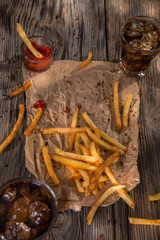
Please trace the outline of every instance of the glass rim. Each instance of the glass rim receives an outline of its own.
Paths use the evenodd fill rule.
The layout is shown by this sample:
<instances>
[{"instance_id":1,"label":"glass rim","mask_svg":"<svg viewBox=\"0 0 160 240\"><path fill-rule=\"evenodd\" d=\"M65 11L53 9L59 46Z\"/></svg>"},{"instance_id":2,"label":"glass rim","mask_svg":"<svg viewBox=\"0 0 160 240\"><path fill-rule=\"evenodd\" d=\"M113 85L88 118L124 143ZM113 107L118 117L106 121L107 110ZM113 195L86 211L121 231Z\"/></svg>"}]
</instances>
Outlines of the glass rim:
<instances>
[{"instance_id":1,"label":"glass rim","mask_svg":"<svg viewBox=\"0 0 160 240\"><path fill-rule=\"evenodd\" d=\"M13 183L13 184L17 182L17 183L21 181L24 181L34 183L38 185L39 186L41 186L49 191L47 191L51 196L52 197L51 202L54 198L55 208L55 214L54 218L52 218L47 230L47 231L42 234L43 235L38 236L32 240L39 240L43 238L45 236L51 231L54 226L55 223L57 219L58 209L58 204L57 199L54 192L49 186L49 185L42 181L38 179L29 177L21 177L17 178L11 179L10 180L6 182L1 186L0 187L0 195L1 193L6 186Z\"/></svg>"},{"instance_id":2,"label":"glass rim","mask_svg":"<svg viewBox=\"0 0 160 240\"><path fill-rule=\"evenodd\" d=\"M47 37L36 35L35 36L31 36L27 38L29 39L36 38L40 38L44 39L48 44L50 48L51 47L52 50L51 55L44 59L40 59L42 60L40 62L29 58L24 54L24 46L25 46L27 47L25 43L23 41L21 44L21 49L22 55L24 58L32 63L36 64L40 64L47 61L48 60L52 57L53 57L54 49L54 44L51 40L46 38Z\"/></svg>"},{"instance_id":3,"label":"glass rim","mask_svg":"<svg viewBox=\"0 0 160 240\"><path fill-rule=\"evenodd\" d=\"M158 19L148 16L135 16L130 18L123 24L123 25L121 29L121 37L122 39L125 43L127 45L136 51L141 53L145 53L143 54L147 53L148 55L153 53L160 52L160 45L158 48L150 50L150 51L138 49L138 48L133 47L130 45L129 44L124 37L124 29L126 25L130 22L135 19L139 19L140 17L140 19L147 18L153 20L151 21L156 21L160 26L160 21Z\"/></svg>"}]
</instances>

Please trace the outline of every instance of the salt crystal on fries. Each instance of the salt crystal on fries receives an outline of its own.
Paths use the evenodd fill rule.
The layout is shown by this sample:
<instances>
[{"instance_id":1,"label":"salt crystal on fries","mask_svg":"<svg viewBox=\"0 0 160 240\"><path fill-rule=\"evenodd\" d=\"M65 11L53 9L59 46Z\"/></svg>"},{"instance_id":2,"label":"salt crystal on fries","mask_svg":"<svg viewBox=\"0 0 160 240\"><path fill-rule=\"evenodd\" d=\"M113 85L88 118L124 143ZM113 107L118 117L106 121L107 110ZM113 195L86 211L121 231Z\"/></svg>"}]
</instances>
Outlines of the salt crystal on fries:
<instances>
[{"instance_id":1,"label":"salt crystal on fries","mask_svg":"<svg viewBox=\"0 0 160 240\"><path fill-rule=\"evenodd\" d=\"M2 153L5 149L12 141L16 135L21 125L24 115L24 106L25 105L21 104L19 106L19 113L18 118L15 124L11 133L10 134L4 141L0 146L0 154L2 154Z\"/></svg>"},{"instance_id":2,"label":"salt crystal on fries","mask_svg":"<svg viewBox=\"0 0 160 240\"><path fill-rule=\"evenodd\" d=\"M63 157L55 154L51 154L51 158L55 161L62 164L63 165L71 166L72 167L78 169L76 168L87 170L95 171L98 168L94 166L87 163L85 163L81 161L75 160L68 158Z\"/></svg>"},{"instance_id":3,"label":"salt crystal on fries","mask_svg":"<svg viewBox=\"0 0 160 240\"><path fill-rule=\"evenodd\" d=\"M98 138L97 137L88 127L85 127L86 131L90 138L101 146L105 149L109 151L110 152L116 152L116 151L120 153L122 155L126 154L125 153L123 150L119 149L116 147L110 145L102 140Z\"/></svg>"},{"instance_id":4,"label":"salt crystal on fries","mask_svg":"<svg viewBox=\"0 0 160 240\"><path fill-rule=\"evenodd\" d=\"M9 96L11 97L16 96L28 89L32 86L32 83L29 81L27 82L21 87L17 89L11 93L10 94Z\"/></svg>"},{"instance_id":5,"label":"salt crystal on fries","mask_svg":"<svg viewBox=\"0 0 160 240\"><path fill-rule=\"evenodd\" d=\"M30 41L27 36L22 27L18 22L17 25L17 31L20 36L25 43L28 48L32 53L35 57L39 58L43 58L43 55L35 49Z\"/></svg>"},{"instance_id":6,"label":"salt crystal on fries","mask_svg":"<svg viewBox=\"0 0 160 240\"><path fill-rule=\"evenodd\" d=\"M109 136L103 131L100 128L100 133L101 137L105 140L110 144L125 151L127 150L127 148L115 140ZM85 121L88 125L93 131L98 131L96 126L89 116L85 111L83 114L82 112L82 116Z\"/></svg>"},{"instance_id":7,"label":"salt crystal on fries","mask_svg":"<svg viewBox=\"0 0 160 240\"><path fill-rule=\"evenodd\" d=\"M124 188L126 186L124 185L116 185L118 186L113 186L107 189L97 200L93 205L88 214L86 220L88 225L90 225L96 212L98 208L104 201L104 200L114 193L114 192Z\"/></svg>"},{"instance_id":8,"label":"salt crystal on fries","mask_svg":"<svg viewBox=\"0 0 160 240\"><path fill-rule=\"evenodd\" d=\"M122 126L120 113L119 106L119 94L118 89L119 85L119 81L115 81L117 82L114 82L113 87L113 101L115 116L116 127L118 131L121 131L122 130Z\"/></svg>"},{"instance_id":9,"label":"salt crystal on fries","mask_svg":"<svg viewBox=\"0 0 160 240\"><path fill-rule=\"evenodd\" d=\"M129 217L129 220L130 224L146 225L151 225L160 226L160 219L147 219L137 218L133 218Z\"/></svg>"},{"instance_id":10,"label":"salt crystal on fries","mask_svg":"<svg viewBox=\"0 0 160 240\"><path fill-rule=\"evenodd\" d=\"M43 146L42 149L43 158L45 163L45 165L47 169L49 175L52 179L55 185L61 184L60 183L60 181L57 176L54 170L51 159L49 154L49 150L48 146Z\"/></svg>"},{"instance_id":11,"label":"salt crystal on fries","mask_svg":"<svg viewBox=\"0 0 160 240\"><path fill-rule=\"evenodd\" d=\"M150 195L149 196L149 201L156 201L160 200L160 193L156 193L158 194Z\"/></svg>"},{"instance_id":12,"label":"salt crystal on fries","mask_svg":"<svg viewBox=\"0 0 160 240\"><path fill-rule=\"evenodd\" d=\"M44 135L48 134L61 133L77 133L86 132L85 128L83 127L79 128L63 127L56 127L54 128L45 128L42 130L42 134Z\"/></svg>"},{"instance_id":13,"label":"salt crystal on fries","mask_svg":"<svg viewBox=\"0 0 160 240\"><path fill-rule=\"evenodd\" d=\"M122 121L123 126L127 128L128 126L129 112L130 106L132 101L133 95L132 94L128 94L128 95L123 108Z\"/></svg>"},{"instance_id":14,"label":"salt crystal on fries","mask_svg":"<svg viewBox=\"0 0 160 240\"><path fill-rule=\"evenodd\" d=\"M54 149L55 153L59 155L64 157L69 158L76 160L79 160L92 163L96 162L97 160L95 157L83 155L69 152L66 152L55 146Z\"/></svg>"}]
</instances>

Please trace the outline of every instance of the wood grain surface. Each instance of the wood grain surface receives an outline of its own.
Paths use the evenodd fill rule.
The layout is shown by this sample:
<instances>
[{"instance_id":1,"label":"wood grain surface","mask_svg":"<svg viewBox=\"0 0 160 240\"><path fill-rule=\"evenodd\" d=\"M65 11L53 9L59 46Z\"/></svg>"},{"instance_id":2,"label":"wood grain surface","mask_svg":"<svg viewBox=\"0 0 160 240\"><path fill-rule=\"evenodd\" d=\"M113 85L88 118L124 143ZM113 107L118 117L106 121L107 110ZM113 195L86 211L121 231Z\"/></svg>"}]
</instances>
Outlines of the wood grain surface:
<instances>
[{"instance_id":1,"label":"wood grain surface","mask_svg":"<svg viewBox=\"0 0 160 240\"><path fill-rule=\"evenodd\" d=\"M16 22L20 22L28 35L44 35L54 41L56 47L55 54L55 59L63 59L82 60L86 58L90 49L93 53L93 60L103 60L118 62L120 54L120 34L121 28L127 19L133 16L142 15L151 16L160 20L160 0L87 0L1 0L0 3L0 143L8 136L18 116L18 105L25 102L25 94L22 94L12 99L8 97L9 93L18 87L17 85L21 86L23 82L20 48L21 40L17 33L15 28ZM139 140L139 149L138 166L141 178L141 183L130 193L137 203L134 211L132 210L121 200L111 206L104 208L99 208L91 226L87 226L85 218L90 208L84 207L81 212L75 212L70 210L58 214L56 225L50 233L43 239L58 240L96 240L100 239L105 240L160 240L160 227L142 226L129 225L128 217L156 218L160 218L160 207L159 202L150 203L148 200L148 195L160 192L160 125L159 121L160 117L160 61L158 56L146 72L146 76L138 80L140 88L140 96L141 100L139 122L140 129ZM13 142L8 147L0 157L0 185L13 178L20 176L32 176L25 167L24 146L25 140L24 131L26 127L26 120L25 120Z\"/></svg>"}]
</instances>

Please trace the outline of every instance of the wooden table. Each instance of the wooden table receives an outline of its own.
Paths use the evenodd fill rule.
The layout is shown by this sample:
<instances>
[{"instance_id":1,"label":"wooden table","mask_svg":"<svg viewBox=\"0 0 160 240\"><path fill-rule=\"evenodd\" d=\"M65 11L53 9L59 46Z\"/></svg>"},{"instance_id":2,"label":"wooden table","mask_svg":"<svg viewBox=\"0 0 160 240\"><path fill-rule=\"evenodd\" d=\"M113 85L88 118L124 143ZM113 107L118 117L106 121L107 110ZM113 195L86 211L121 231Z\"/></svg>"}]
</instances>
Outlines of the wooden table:
<instances>
[{"instance_id":1,"label":"wooden table","mask_svg":"<svg viewBox=\"0 0 160 240\"><path fill-rule=\"evenodd\" d=\"M120 51L120 31L122 26L127 19L133 16L140 15L146 15L160 19L160 2L157 0L141 0L137 1L131 0L65 0L1 0L0 3L0 143L9 134L13 126L18 115L18 105L25 102L25 94L22 94L12 99L8 99L8 94L19 85L23 83L20 52L20 46L21 40L17 33L15 28L16 22L20 22L24 28L28 35L44 35L57 41L58 47L56 54L56 59L63 59L82 60L86 58L89 50L93 51L93 60L100 60L118 62ZM140 131L139 138L139 149L138 166L141 178L141 183L130 193L137 203L134 211L131 209L121 200L111 206L103 208L99 208L91 226L87 226L85 219L90 208L84 207L81 212L75 212L70 210L63 213L59 213L55 229L44 239L69 240L96 240L100 239L107 240L156 240L160 239L160 227L150 226L138 226L130 225L128 221L128 217L138 217L155 219L160 217L160 211L159 202L151 203L148 200L148 195L160 192L159 181L160 183L160 163L159 159L160 153L160 126L159 122L160 116L160 68L157 60L152 67L148 69L146 76L138 80L140 88L140 96L141 100L139 122ZM0 157L0 185L13 178L31 175L25 167L25 159L24 146L25 140L24 131L26 127L26 120L23 124L14 140L3 153Z\"/></svg>"}]
</instances>

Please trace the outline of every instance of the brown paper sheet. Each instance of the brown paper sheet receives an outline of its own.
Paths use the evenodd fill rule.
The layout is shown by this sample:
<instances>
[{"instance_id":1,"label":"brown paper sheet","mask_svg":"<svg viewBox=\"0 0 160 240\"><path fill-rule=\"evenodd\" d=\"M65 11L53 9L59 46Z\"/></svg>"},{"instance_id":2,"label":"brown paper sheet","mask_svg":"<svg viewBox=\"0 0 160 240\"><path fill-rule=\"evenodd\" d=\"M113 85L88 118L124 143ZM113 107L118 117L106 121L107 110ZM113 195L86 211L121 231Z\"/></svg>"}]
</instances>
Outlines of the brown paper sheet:
<instances>
[{"instance_id":1,"label":"brown paper sheet","mask_svg":"<svg viewBox=\"0 0 160 240\"><path fill-rule=\"evenodd\" d=\"M29 80L32 82L32 87L26 91L27 123L30 123L35 114L36 110L31 107L37 100L42 99L45 101L46 105L44 113L32 135L26 138L25 151L26 160L25 161L27 169L39 179L47 183L55 191L59 205L59 210L73 209L78 212L82 206L91 206L102 192L112 184L108 181L105 186L96 197L92 195L87 198L84 197L84 193L79 193L74 182L68 179L70 173L67 167L54 162L53 163L56 172L61 181L60 186L55 187L46 170L43 160L41 150L42 146L48 143L51 154L54 152L53 147L56 145L64 150L68 150L68 136L64 134L58 134L42 136L41 131L44 127L66 127L70 125L71 120L73 113L78 106L80 106L78 125L83 126L86 124L80 114L86 111L95 123L95 124L109 135L123 144L128 148L127 153L122 157L116 165L112 167L116 179L122 184L126 185L127 192L133 189L139 182L139 173L137 168L138 146L138 132L139 98L139 90L136 78L127 76L119 69L117 64L109 62L96 61L89 64L86 68L82 69L79 66L80 62L65 60L63 61L55 61L51 67L47 71L40 73L35 73L23 68L24 83ZM120 109L121 111L128 94L131 93L134 95L130 111L129 126L127 129L123 129L121 133L118 133L115 128L115 123L113 107L113 82L119 79L119 91ZM105 200L102 206L106 206L112 204L118 200L120 196L116 193ZM107 152L103 150L103 157L109 156Z\"/></svg>"}]
</instances>

